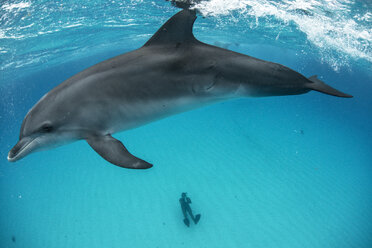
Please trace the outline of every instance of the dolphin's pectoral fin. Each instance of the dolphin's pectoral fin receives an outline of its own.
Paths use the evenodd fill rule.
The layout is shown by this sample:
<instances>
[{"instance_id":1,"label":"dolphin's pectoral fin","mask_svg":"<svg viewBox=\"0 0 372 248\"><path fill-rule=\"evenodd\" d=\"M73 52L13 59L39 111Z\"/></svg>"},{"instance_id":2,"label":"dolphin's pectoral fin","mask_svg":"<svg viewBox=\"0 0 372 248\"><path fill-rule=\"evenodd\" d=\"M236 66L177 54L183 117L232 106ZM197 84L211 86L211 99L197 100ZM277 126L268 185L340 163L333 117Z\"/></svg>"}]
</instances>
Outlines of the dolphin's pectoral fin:
<instances>
[{"instance_id":1,"label":"dolphin's pectoral fin","mask_svg":"<svg viewBox=\"0 0 372 248\"><path fill-rule=\"evenodd\" d=\"M125 147L120 141L114 138L110 135L106 135L104 136L93 136L87 139L86 140L91 147L101 156L106 160L111 163L121 167L132 169L147 169L152 167L152 164L151 164L132 155Z\"/></svg>"}]
</instances>

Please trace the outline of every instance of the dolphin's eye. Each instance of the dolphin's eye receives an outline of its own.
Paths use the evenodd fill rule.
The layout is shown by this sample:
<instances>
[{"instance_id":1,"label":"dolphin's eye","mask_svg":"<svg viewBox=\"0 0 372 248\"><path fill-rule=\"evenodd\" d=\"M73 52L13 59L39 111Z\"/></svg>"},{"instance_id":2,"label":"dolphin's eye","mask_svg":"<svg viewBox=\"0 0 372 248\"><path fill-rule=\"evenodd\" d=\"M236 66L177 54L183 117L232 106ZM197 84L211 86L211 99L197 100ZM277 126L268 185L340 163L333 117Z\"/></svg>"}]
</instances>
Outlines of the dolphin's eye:
<instances>
[{"instance_id":1,"label":"dolphin's eye","mask_svg":"<svg viewBox=\"0 0 372 248\"><path fill-rule=\"evenodd\" d=\"M41 131L44 132L50 132L54 129L53 128L50 124L45 124L41 127Z\"/></svg>"}]
</instances>

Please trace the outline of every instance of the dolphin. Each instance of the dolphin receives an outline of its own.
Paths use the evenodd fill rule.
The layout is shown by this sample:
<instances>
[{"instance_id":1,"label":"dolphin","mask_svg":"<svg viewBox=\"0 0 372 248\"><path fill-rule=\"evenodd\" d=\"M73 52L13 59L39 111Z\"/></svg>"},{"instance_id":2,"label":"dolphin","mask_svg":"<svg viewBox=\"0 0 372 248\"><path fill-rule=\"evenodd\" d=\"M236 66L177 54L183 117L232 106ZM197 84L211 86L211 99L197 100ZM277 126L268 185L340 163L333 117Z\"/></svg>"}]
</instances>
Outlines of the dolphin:
<instances>
[{"instance_id":1,"label":"dolphin","mask_svg":"<svg viewBox=\"0 0 372 248\"><path fill-rule=\"evenodd\" d=\"M200 42L194 36L192 30L196 17L196 11L184 9L169 19L141 48L104 61L86 69L63 82L45 95L34 105L23 120L18 143L9 151L8 160L12 162L21 159L32 152L83 139L101 156L110 163L121 167L135 169L146 169L152 167L151 164L131 154L120 141L112 137L114 133L131 129L179 113L222 101L236 98L293 95L306 93L312 90L339 97L353 97L329 86L314 76L308 78L282 65L262 60Z\"/></svg>"}]
</instances>

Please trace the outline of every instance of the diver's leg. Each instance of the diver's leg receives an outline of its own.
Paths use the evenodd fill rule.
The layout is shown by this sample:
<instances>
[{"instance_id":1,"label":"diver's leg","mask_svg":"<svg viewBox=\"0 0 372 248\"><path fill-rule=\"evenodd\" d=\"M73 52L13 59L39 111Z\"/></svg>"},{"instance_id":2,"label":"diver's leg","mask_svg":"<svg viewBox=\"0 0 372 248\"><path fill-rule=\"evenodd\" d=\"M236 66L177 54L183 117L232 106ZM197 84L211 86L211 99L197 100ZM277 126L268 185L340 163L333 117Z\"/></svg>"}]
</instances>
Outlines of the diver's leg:
<instances>
[{"instance_id":1,"label":"diver's leg","mask_svg":"<svg viewBox=\"0 0 372 248\"><path fill-rule=\"evenodd\" d=\"M187 205L186 209L185 209L190 216L191 218L194 222L195 223L197 223L196 219L192 212L192 210L189 205L188 207Z\"/></svg>"},{"instance_id":2,"label":"diver's leg","mask_svg":"<svg viewBox=\"0 0 372 248\"><path fill-rule=\"evenodd\" d=\"M186 210L184 206L181 206L183 215L184 216L184 220L183 220L185 225L189 227L190 226L190 222L187 216Z\"/></svg>"},{"instance_id":3,"label":"diver's leg","mask_svg":"<svg viewBox=\"0 0 372 248\"><path fill-rule=\"evenodd\" d=\"M201 216L202 215L198 214L194 216L190 207L191 206L187 206L186 210L196 225L199 221Z\"/></svg>"}]
</instances>

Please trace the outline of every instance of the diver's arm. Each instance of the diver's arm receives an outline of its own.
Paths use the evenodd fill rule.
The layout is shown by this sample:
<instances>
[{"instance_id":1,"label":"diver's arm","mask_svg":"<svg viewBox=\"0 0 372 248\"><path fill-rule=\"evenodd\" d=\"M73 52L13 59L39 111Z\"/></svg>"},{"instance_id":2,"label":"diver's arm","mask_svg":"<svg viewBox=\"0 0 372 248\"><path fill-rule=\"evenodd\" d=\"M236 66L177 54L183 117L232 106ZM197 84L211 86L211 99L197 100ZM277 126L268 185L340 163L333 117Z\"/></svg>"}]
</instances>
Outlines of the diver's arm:
<instances>
[{"instance_id":1,"label":"diver's arm","mask_svg":"<svg viewBox=\"0 0 372 248\"><path fill-rule=\"evenodd\" d=\"M191 204L192 203L190 198L188 196L186 200L187 200L187 203Z\"/></svg>"}]
</instances>

